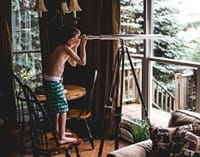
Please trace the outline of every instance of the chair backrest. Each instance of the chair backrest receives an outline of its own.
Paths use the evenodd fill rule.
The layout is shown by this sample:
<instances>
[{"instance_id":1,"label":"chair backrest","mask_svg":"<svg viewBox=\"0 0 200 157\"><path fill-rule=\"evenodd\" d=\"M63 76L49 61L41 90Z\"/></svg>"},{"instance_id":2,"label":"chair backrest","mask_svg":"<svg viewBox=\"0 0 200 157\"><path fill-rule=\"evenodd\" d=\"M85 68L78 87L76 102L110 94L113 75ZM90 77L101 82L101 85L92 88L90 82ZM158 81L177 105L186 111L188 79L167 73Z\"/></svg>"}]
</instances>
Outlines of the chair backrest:
<instances>
[{"instance_id":1,"label":"chair backrest","mask_svg":"<svg viewBox=\"0 0 200 157\"><path fill-rule=\"evenodd\" d=\"M28 106L29 113L30 119L30 125L31 137L33 146L33 150L37 145L37 147L44 148L48 148L49 146L49 138L52 138L51 142L55 142L55 144L58 148L60 146L58 142L58 139L56 135L56 132L50 119L43 105L40 103L35 94L27 85L24 85L24 91Z\"/></svg>"},{"instance_id":2,"label":"chair backrest","mask_svg":"<svg viewBox=\"0 0 200 157\"><path fill-rule=\"evenodd\" d=\"M16 95L14 96L20 96L18 95L23 93L23 88L22 90L23 84L18 77L14 74L13 73L13 77L15 82L14 86L15 84L15 91Z\"/></svg>"},{"instance_id":3,"label":"chair backrest","mask_svg":"<svg viewBox=\"0 0 200 157\"><path fill-rule=\"evenodd\" d=\"M14 82L15 92L14 91L15 95L16 110L17 112L17 119L18 125L22 126L20 125L22 125L30 119L27 119L27 116L26 118L24 113L27 113L27 105L25 101L24 100L25 98L23 88L24 85L17 76L13 73Z\"/></svg>"},{"instance_id":4,"label":"chair backrest","mask_svg":"<svg viewBox=\"0 0 200 157\"><path fill-rule=\"evenodd\" d=\"M92 103L93 105L94 92L96 84L98 72L95 68L92 82L92 84L89 95L88 111L91 111Z\"/></svg>"},{"instance_id":5,"label":"chair backrest","mask_svg":"<svg viewBox=\"0 0 200 157\"><path fill-rule=\"evenodd\" d=\"M4 109L6 104L5 100L2 93L1 92L0 90L0 119L4 119L5 121L6 117L6 114Z\"/></svg>"}]
</instances>

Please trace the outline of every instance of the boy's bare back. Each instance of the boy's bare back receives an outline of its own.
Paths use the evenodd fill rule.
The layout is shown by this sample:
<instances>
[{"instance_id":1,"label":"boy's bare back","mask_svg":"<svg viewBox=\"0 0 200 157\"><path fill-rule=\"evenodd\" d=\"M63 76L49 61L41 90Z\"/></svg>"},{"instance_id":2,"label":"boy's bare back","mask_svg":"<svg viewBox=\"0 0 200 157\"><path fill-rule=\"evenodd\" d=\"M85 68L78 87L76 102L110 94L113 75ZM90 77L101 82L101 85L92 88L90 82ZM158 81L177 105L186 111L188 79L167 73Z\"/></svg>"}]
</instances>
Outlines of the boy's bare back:
<instances>
[{"instance_id":1,"label":"boy's bare back","mask_svg":"<svg viewBox=\"0 0 200 157\"><path fill-rule=\"evenodd\" d=\"M46 74L50 76L56 76L61 77L63 73L65 66L65 64L69 58L69 56L67 52L67 47L66 49L65 45L59 45L53 52L48 61L46 69Z\"/></svg>"}]
</instances>

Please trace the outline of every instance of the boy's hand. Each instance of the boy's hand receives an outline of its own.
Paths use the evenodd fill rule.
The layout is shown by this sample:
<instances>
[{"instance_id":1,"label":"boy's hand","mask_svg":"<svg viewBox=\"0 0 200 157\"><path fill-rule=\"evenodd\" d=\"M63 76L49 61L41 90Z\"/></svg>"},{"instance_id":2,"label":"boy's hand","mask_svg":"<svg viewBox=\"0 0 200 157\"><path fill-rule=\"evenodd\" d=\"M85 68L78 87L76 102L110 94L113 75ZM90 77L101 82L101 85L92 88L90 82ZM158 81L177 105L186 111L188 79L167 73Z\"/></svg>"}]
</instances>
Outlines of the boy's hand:
<instances>
[{"instance_id":1,"label":"boy's hand","mask_svg":"<svg viewBox=\"0 0 200 157\"><path fill-rule=\"evenodd\" d=\"M85 46L87 42L86 35L87 34L82 34L80 37L81 41L81 45L84 45Z\"/></svg>"}]
</instances>

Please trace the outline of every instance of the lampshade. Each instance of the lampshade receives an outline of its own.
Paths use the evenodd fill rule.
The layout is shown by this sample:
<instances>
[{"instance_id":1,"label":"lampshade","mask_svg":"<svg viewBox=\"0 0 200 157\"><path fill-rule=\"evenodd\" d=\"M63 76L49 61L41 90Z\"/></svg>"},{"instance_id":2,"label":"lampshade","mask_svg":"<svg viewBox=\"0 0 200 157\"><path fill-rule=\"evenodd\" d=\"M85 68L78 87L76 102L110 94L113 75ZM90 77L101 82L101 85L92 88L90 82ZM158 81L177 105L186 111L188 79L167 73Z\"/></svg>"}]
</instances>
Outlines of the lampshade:
<instances>
[{"instance_id":1,"label":"lampshade","mask_svg":"<svg viewBox=\"0 0 200 157\"><path fill-rule=\"evenodd\" d=\"M70 13L71 11L69 9L66 1L65 1L61 2L62 13L63 11L64 15L66 13Z\"/></svg>"},{"instance_id":2,"label":"lampshade","mask_svg":"<svg viewBox=\"0 0 200 157\"><path fill-rule=\"evenodd\" d=\"M36 4L34 8L35 11L43 12L47 12L47 9L45 5L44 0L36 0Z\"/></svg>"},{"instance_id":3,"label":"lampshade","mask_svg":"<svg viewBox=\"0 0 200 157\"><path fill-rule=\"evenodd\" d=\"M78 2L78 0L70 0L69 10L72 11L81 11L82 10L79 5Z\"/></svg>"}]
</instances>

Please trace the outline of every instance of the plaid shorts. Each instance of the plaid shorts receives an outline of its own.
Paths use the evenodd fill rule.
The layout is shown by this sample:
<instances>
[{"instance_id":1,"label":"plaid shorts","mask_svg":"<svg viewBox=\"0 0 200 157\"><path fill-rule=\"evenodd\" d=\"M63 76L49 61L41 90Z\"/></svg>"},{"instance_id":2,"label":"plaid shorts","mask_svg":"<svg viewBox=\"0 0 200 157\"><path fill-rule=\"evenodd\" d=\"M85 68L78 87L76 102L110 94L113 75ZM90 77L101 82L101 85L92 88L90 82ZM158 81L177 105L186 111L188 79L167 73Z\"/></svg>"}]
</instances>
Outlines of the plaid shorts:
<instances>
[{"instance_id":1,"label":"plaid shorts","mask_svg":"<svg viewBox=\"0 0 200 157\"><path fill-rule=\"evenodd\" d=\"M44 80L44 85L46 97L47 98L46 105L47 103L47 108L50 114L63 113L68 111L68 104L64 94L64 89L62 83L59 81L50 81Z\"/></svg>"}]
</instances>

